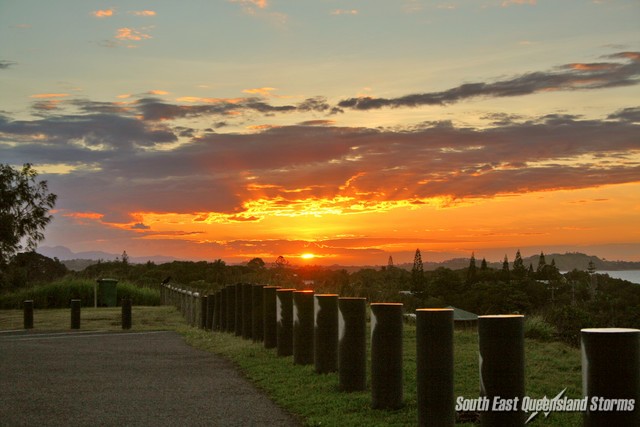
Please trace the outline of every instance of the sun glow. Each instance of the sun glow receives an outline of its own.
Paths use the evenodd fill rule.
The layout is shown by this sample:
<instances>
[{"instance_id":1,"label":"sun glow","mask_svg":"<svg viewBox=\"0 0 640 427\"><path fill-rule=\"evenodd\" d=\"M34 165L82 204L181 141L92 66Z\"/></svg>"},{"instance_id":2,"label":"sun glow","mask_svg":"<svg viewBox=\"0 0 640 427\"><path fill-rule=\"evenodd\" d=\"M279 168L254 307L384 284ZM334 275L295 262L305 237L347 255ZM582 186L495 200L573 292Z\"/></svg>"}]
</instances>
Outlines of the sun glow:
<instances>
[{"instance_id":1,"label":"sun glow","mask_svg":"<svg viewBox=\"0 0 640 427\"><path fill-rule=\"evenodd\" d=\"M309 260L315 258L315 255L312 253L305 253L300 256L302 259Z\"/></svg>"}]
</instances>

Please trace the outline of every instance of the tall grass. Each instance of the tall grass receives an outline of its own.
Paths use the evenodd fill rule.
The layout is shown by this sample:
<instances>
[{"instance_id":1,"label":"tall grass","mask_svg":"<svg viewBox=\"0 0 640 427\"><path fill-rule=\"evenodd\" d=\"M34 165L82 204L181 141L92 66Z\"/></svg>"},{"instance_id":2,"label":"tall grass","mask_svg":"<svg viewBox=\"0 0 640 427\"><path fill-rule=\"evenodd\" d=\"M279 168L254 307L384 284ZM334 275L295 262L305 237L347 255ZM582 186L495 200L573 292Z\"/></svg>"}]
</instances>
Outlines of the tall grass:
<instances>
[{"instance_id":1,"label":"tall grass","mask_svg":"<svg viewBox=\"0 0 640 427\"><path fill-rule=\"evenodd\" d=\"M8 294L0 295L0 309L20 309L24 300L33 300L36 308L68 308L70 299L80 299L82 306L94 306L94 281L84 279L66 278L59 281L33 287L21 289ZM133 305L141 305L152 306L161 304L159 290L146 287L141 287L128 282L118 282L116 291L118 300L126 297L131 299Z\"/></svg>"}]
</instances>

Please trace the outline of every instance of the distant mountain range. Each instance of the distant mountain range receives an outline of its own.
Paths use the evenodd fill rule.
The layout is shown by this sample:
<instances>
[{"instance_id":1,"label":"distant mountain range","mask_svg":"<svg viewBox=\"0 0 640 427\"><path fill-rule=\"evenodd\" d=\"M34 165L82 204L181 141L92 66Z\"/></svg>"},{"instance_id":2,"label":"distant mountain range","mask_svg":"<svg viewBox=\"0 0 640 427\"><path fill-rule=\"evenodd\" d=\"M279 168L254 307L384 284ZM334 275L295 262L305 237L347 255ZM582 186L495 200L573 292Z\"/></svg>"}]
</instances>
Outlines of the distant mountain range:
<instances>
[{"instance_id":1,"label":"distant mountain range","mask_svg":"<svg viewBox=\"0 0 640 427\"><path fill-rule=\"evenodd\" d=\"M594 262L596 269L601 271L614 270L640 270L640 262L620 261L611 261L594 256L576 252L560 254L556 253L550 254L544 254L546 263L550 265L553 259L559 271L570 271L574 269L587 270L590 261ZM120 260L121 254L114 254L101 251L89 251L75 253L63 246L52 247L44 246L39 248L36 252L51 258L57 258L71 270L81 270L99 260L108 261ZM434 270L439 267L443 267L455 270L469 267L470 258L455 258L441 262L424 262L423 266L425 270ZM133 263L145 263L149 261L159 264L178 260L179 258L157 255L155 256L144 256L140 257L130 256L129 261ZM538 266L539 255L535 255L523 258L525 266L533 265L534 270ZM381 266L336 266L327 267L331 269L344 268L351 271L356 271L363 268L377 268ZM502 268L502 262L488 262L489 267L498 269ZM396 264L396 267L411 270L412 263ZM479 268L482 259L476 259L476 264ZM511 269L514 259L509 259Z\"/></svg>"},{"instance_id":2,"label":"distant mountain range","mask_svg":"<svg viewBox=\"0 0 640 427\"><path fill-rule=\"evenodd\" d=\"M85 268L89 265L93 264L100 260L105 261L113 261L121 258L121 254L114 254L101 251L89 251L74 253L69 248L62 246L49 247L48 245L37 248L37 252L50 258L57 258L71 270L81 270ZM145 256L141 257L129 256L129 262L136 263L145 263L149 261L156 263L163 263L175 261L177 258L166 256L157 255L155 256Z\"/></svg>"},{"instance_id":3,"label":"distant mountain range","mask_svg":"<svg viewBox=\"0 0 640 427\"><path fill-rule=\"evenodd\" d=\"M560 271L587 270L591 260L595 264L596 270L602 271L625 270L640 270L640 262L622 261L611 261L592 255L576 252L572 252L562 254L556 253L548 254L544 254L546 264L551 264L554 260L556 266ZM425 270L433 270L439 267L449 268L453 270L467 268L470 263L470 258L457 258L441 262L425 262L423 265ZM527 268L531 264L535 270L538 265L540 256L537 255L527 257L523 257L524 264ZM490 268L498 269L502 268L502 262L488 262L487 263ZM411 269L413 265L408 263L396 266L398 267ZM476 259L476 266L479 267L483 259ZM508 259L511 269L513 265L513 259Z\"/></svg>"}]
</instances>

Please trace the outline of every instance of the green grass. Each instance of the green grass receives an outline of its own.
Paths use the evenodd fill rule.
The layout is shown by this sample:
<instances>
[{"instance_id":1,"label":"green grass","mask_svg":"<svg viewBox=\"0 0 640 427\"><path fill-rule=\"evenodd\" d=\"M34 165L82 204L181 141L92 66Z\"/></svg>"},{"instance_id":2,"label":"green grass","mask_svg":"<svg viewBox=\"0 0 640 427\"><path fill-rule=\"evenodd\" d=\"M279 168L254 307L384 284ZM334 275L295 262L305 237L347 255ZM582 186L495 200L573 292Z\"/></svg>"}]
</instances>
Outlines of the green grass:
<instances>
[{"instance_id":1,"label":"green grass","mask_svg":"<svg viewBox=\"0 0 640 427\"><path fill-rule=\"evenodd\" d=\"M273 350L266 350L262 346L227 333L212 333L195 329L185 330L185 337L188 343L198 348L220 354L230 359L244 372L246 376L284 408L304 419L307 425L314 426L326 425L355 426L414 426L417 422L416 383L416 344L415 325L404 325L404 408L395 411L371 410L371 391L351 393L338 392L338 374L316 374L311 366L294 365L291 357L278 357ZM525 345L526 357L526 394L532 398L553 397L566 387L566 395L572 398L581 397L581 364L579 351L564 344L527 340ZM455 331L455 395L476 399L479 395L478 340L476 331ZM535 426L582 426L582 417L581 413L564 413L554 412L545 419L542 413L528 425Z\"/></svg>"},{"instance_id":2,"label":"green grass","mask_svg":"<svg viewBox=\"0 0 640 427\"><path fill-rule=\"evenodd\" d=\"M152 307L132 306L132 331L167 330L180 330L186 328L186 324L180 313L172 307L162 306ZM122 331L121 307L104 308L82 307L81 312L81 331ZM34 330L51 331L70 330L70 309L34 309ZM23 310L0 310L0 330L18 330L23 328Z\"/></svg>"}]
</instances>

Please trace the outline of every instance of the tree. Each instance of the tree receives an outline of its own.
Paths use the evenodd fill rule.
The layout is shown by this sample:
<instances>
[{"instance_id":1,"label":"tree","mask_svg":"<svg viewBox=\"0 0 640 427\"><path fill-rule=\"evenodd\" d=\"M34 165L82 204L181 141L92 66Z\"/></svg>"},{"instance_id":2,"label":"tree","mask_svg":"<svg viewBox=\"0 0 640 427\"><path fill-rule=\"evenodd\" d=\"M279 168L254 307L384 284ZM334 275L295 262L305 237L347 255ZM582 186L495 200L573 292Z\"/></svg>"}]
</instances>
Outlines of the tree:
<instances>
[{"instance_id":1,"label":"tree","mask_svg":"<svg viewBox=\"0 0 640 427\"><path fill-rule=\"evenodd\" d=\"M500 275L501 279L506 283L509 283L510 279L510 276L509 263L507 255L505 254Z\"/></svg>"},{"instance_id":2,"label":"tree","mask_svg":"<svg viewBox=\"0 0 640 427\"><path fill-rule=\"evenodd\" d=\"M516 253L515 258L513 264L513 274L516 278L520 279L525 277L527 270L525 266L524 267L524 262L519 249L518 249Z\"/></svg>"},{"instance_id":3,"label":"tree","mask_svg":"<svg viewBox=\"0 0 640 427\"><path fill-rule=\"evenodd\" d=\"M24 249L31 251L35 250L39 241L43 240L44 236L43 232L45 227L50 223L53 217L48 212L54 207L57 196L49 192L47 181L37 181L37 173L28 162L19 171L8 165L0 164L0 265L4 265L18 252Z\"/></svg>"},{"instance_id":4,"label":"tree","mask_svg":"<svg viewBox=\"0 0 640 427\"><path fill-rule=\"evenodd\" d=\"M413 266L411 272L411 277L412 291L416 292L421 293L425 291L424 280L424 271L422 259L420 250L418 248L415 253Z\"/></svg>"},{"instance_id":5,"label":"tree","mask_svg":"<svg viewBox=\"0 0 640 427\"><path fill-rule=\"evenodd\" d=\"M472 284L475 282L476 278L476 269L477 271L475 255L476 254L472 253L470 260L469 266L467 270L467 278L466 283L468 284Z\"/></svg>"},{"instance_id":6,"label":"tree","mask_svg":"<svg viewBox=\"0 0 640 427\"><path fill-rule=\"evenodd\" d=\"M543 273L547 265L546 262L545 257L543 252L541 252L539 258L538 264L536 272L539 273Z\"/></svg>"}]
</instances>

